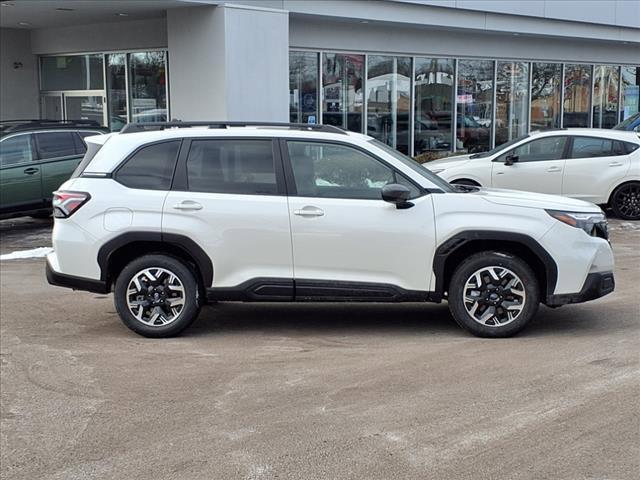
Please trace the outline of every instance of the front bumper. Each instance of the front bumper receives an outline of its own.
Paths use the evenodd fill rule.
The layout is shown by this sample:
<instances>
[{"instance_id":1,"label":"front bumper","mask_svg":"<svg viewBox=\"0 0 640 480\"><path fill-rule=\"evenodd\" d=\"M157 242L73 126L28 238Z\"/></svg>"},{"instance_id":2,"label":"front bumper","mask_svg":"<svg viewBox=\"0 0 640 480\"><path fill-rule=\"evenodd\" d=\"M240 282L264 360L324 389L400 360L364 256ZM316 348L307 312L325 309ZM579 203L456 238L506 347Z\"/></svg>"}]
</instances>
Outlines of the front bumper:
<instances>
[{"instance_id":1,"label":"front bumper","mask_svg":"<svg viewBox=\"0 0 640 480\"><path fill-rule=\"evenodd\" d=\"M69 275L63 274L54 270L50 263L49 257L47 258L46 265L46 275L48 283L55 286L70 288L77 290L82 290L97 293L109 293L106 282L98 280L90 279Z\"/></svg>"},{"instance_id":2,"label":"front bumper","mask_svg":"<svg viewBox=\"0 0 640 480\"><path fill-rule=\"evenodd\" d=\"M548 295L546 305L553 307L568 304L586 302L606 295L614 291L615 285L614 276L612 272L599 272L588 274L581 290L577 293Z\"/></svg>"}]
</instances>

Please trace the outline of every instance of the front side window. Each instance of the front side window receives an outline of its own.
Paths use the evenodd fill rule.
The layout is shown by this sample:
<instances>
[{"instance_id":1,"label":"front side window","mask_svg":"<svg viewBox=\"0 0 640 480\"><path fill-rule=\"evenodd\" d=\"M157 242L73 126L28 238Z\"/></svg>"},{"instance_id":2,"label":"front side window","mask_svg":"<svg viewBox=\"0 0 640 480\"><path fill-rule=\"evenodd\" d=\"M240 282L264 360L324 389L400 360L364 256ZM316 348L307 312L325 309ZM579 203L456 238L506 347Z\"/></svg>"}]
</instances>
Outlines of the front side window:
<instances>
[{"instance_id":1,"label":"front side window","mask_svg":"<svg viewBox=\"0 0 640 480\"><path fill-rule=\"evenodd\" d=\"M49 132L45 133L39 133L35 134L36 146L41 160L77 155L76 145L74 137L75 133L73 132Z\"/></svg>"},{"instance_id":2,"label":"front side window","mask_svg":"<svg viewBox=\"0 0 640 480\"><path fill-rule=\"evenodd\" d=\"M613 142L611 140L607 139L592 137L575 137L573 143L571 158L586 158L601 157L617 155L613 150Z\"/></svg>"},{"instance_id":3,"label":"front side window","mask_svg":"<svg viewBox=\"0 0 640 480\"><path fill-rule=\"evenodd\" d=\"M517 162L530 162L539 161L558 160L562 159L567 139L565 136L552 136L533 140L517 147L498 157L498 161L504 162L508 156L512 156L517 157Z\"/></svg>"},{"instance_id":4,"label":"front side window","mask_svg":"<svg viewBox=\"0 0 640 480\"><path fill-rule=\"evenodd\" d=\"M189 190L198 192L257 195L276 195L278 191L271 140L196 140L192 141L187 160L187 177Z\"/></svg>"},{"instance_id":5,"label":"front side window","mask_svg":"<svg viewBox=\"0 0 640 480\"><path fill-rule=\"evenodd\" d=\"M8 167L19 164L31 162L33 158L31 135L20 135L8 138L0 142L0 167Z\"/></svg>"},{"instance_id":6,"label":"front side window","mask_svg":"<svg viewBox=\"0 0 640 480\"><path fill-rule=\"evenodd\" d=\"M178 152L181 141L169 141L145 146L134 153L118 171L116 175L116 180L120 183L130 188L153 190L169 190L170 188Z\"/></svg>"},{"instance_id":7,"label":"front side window","mask_svg":"<svg viewBox=\"0 0 640 480\"><path fill-rule=\"evenodd\" d=\"M419 196L419 190L413 184L381 162L358 150L350 147L340 145L311 142L289 141L287 145L298 196L356 199L372 199L381 200L381 190L385 185L393 183L401 183L412 190L412 197Z\"/></svg>"}]
</instances>

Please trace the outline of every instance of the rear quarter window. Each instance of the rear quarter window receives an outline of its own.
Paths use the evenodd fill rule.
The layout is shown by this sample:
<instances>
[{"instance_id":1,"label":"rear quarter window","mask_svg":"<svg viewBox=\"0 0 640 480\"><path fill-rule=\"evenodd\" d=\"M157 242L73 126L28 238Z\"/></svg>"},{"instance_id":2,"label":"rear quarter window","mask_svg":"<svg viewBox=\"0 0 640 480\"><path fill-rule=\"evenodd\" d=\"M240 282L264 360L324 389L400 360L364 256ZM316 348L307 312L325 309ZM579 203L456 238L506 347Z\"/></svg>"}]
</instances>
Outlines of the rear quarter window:
<instances>
[{"instance_id":1,"label":"rear quarter window","mask_svg":"<svg viewBox=\"0 0 640 480\"><path fill-rule=\"evenodd\" d=\"M168 190L170 189L181 140L177 140L153 144L142 147L135 151L116 172L115 176L115 180L125 186L130 188L150 190Z\"/></svg>"}]
</instances>

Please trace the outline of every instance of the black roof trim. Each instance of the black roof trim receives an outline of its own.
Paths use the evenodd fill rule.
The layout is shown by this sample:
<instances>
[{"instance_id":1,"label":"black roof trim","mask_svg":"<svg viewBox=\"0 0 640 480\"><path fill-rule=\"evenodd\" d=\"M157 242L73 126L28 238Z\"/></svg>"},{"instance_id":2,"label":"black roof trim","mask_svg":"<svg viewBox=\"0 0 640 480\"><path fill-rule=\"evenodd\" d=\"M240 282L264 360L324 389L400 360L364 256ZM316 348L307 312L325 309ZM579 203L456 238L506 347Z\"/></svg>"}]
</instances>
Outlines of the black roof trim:
<instances>
[{"instance_id":1,"label":"black roof trim","mask_svg":"<svg viewBox=\"0 0 640 480\"><path fill-rule=\"evenodd\" d=\"M101 124L93 120L59 120L37 119L28 119L24 120L12 120L0 121L0 134L3 135L16 132L40 129L73 128L88 128L106 130Z\"/></svg>"},{"instance_id":2,"label":"black roof trim","mask_svg":"<svg viewBox=\"0 0 640 480\"><path fill-rule=\"evenodd\" d=\"M291 130L314 131L329 133L347 134L347 132L341 128L329 125L296 123L263 122L221 121L195 121L191 122L185 121L172 121L169 122L129 123L123 127L120 133L122 134L149 131L163 130L173 128L207 127L213 129L222 129L232 127L268 127L285 128Z\"/></svg>"}]
</instances>

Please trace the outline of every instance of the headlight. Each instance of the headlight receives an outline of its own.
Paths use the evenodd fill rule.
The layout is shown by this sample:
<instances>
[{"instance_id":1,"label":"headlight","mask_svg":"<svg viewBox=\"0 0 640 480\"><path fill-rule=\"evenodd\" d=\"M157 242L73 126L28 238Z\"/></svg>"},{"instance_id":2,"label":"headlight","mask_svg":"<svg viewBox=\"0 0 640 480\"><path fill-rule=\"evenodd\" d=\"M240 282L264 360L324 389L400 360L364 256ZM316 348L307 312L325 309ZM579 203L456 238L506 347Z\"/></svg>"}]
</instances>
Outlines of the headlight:
<instances>
[{"instance_id":1,"label":"headlight","mask_svg":"<svg viewBox=\"0 0 640 480\"><path fill-rule=\"evenodd\" d=\"M546 210L547 213L554 218L570 226L582 229L584 231L589 235L608 239L608 227L606 217L603 212L595 213L585 213L550 210Z\"/></svg>"}]
</instances>

